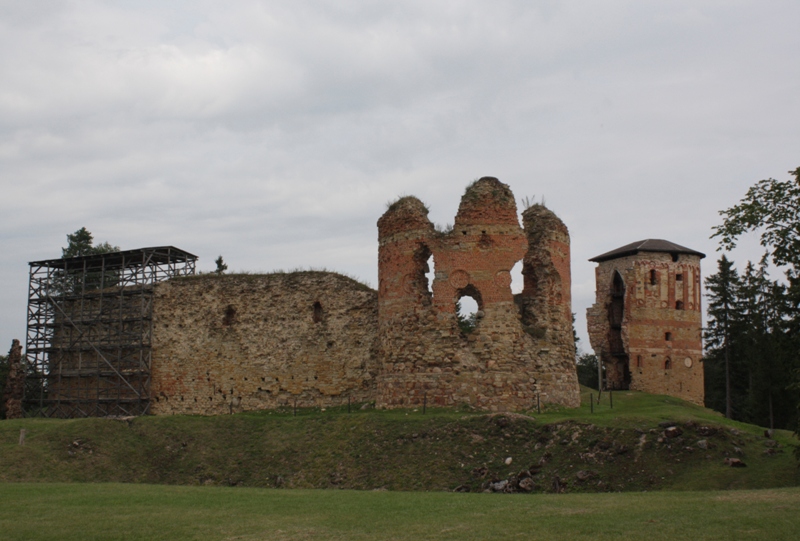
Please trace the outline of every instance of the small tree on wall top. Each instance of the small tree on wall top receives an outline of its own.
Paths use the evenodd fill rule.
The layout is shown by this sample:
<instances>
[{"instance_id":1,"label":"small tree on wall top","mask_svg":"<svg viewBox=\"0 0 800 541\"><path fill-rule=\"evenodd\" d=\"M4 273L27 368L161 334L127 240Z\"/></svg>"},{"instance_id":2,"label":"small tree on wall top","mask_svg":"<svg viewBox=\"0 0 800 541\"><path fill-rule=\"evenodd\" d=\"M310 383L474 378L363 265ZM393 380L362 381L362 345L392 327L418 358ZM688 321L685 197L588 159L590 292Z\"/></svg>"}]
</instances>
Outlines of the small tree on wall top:
<instances>
[{"instance_id":1,"label":"small tree on wall top","mask_svg":"<svg viewBox=\"0 0 800 541\"><path fill-rule=\"evenodd\" d=\"M96 246L93 245L93 234L83 227L71 234L67 234L68 246L62 249L62 258L68 258L81 256L117 252L121 250L118 246L114 246L107 242L102 243Z\"/></svg>"},{"instance_id":2,"label":"small tree on wall top","mask_svg":"<svg viewBox=\"0 0 800 541\"><path fill-rule=\"evenodd\" d=\"M216 268L214 272L218 275L222 275L228 269L228 265L224 263L222 255L219 255L217 259L215 260Z\"/></svg>"}]
</instances>

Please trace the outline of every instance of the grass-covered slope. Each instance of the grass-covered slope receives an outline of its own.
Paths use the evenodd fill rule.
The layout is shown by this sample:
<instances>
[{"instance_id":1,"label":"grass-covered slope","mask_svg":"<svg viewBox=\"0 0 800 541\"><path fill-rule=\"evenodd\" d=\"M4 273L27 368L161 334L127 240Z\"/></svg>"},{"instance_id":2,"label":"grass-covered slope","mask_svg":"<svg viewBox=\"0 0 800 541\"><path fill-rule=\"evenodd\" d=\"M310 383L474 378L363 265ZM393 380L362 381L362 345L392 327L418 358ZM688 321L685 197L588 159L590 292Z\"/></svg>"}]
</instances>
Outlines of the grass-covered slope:
<instances>
[{"instance_id":1,"label":"grass-covered slope","mask_svg":"<svg viewBox=\"0 0 800 541\"><path fill-rule=\"evenodd\" d=\"M791 451L794 442L790 433L779 431L773 440L765 438L763 428L728 421L715 413L673 398L633 392L614 392L612 410L607 392L591 414L586 391L581 409L520 414L490 414L435 410L353 411L342 410L247 413L214 417L184 416L143 417L125 421L104 419L58 420L30 419L0 422L0 481L132 482L137 483L238 485L259 487L433 490L543 492L585 492L670 489L728 489L767 488L800 485L800 472ZM738 458L747 466L735 468L724 463L726 458ZM26 429L25 445L19 445L20 429Z\"/></svg>"}]
</instances>

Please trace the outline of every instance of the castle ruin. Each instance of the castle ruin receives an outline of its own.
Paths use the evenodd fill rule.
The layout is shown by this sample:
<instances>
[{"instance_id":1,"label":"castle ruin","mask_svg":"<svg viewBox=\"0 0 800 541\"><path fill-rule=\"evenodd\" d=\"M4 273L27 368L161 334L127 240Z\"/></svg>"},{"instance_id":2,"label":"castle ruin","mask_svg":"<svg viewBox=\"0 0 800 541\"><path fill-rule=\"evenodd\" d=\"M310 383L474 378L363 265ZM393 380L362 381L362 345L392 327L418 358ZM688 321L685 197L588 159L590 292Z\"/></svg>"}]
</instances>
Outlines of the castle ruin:
<instances>
[{"instance_id":1,"label":"castle ruin","mask_svg":"<svg viewBox=\"0 0 800 541\"><path fill-rule=\"evenodd\" d=\"M27 349L35 386L26 392L25 405L29 414L60 417L137 414L215 414L289 406L339 406L351 402L374 402L381 409L422 405L467 406L490 411L516 411L534 408L538 401L572 407L580 405L571 312L569 235L565 224L543 205L533 205L522 213L524 227L520 227L514 196L507 185L486 176L467 187L451 231L439 232L428 219L426 206L415 197L405 197L392 204L378 222L378 291L336 273L313 271L259 275L194 275L194 256L171 246L32 263ZM479 304L474 329L466 333L459 325L455 303L469 295ZM512 295L510 270L521 259L524 282L522 294ZM432 283L428 285L429 259L435 270Z\"/></svg>"}]
</instances>

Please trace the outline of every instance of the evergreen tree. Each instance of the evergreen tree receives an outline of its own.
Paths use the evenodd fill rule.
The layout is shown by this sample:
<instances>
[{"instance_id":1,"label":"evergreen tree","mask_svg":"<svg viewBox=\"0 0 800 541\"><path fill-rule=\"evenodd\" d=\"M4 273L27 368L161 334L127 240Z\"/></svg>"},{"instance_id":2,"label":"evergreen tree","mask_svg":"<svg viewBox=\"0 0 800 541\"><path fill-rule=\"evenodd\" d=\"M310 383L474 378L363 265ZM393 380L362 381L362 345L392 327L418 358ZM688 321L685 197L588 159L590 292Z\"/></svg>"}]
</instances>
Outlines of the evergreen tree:
<instances>
[{"instance_id":1,"label":"evergreen tree","mask_svg":"<svg viewBox=\"0 0 800 541\"><path fill-rule=\"evenodd\" d=\"M59 271L59 275L56 280L54 294L69 294L78 293L87 289L97 289L101 287L110 287L118 284L119 276L115 271L97 272L89 272L83 277L70 272ZM62 248L62 259L83 256L111 253L120 251L119 246L114 246L107 242L94 246L93 234L83 227L71 234L67 234L67 247Z\"/></svg>"},{"instance_id":2,"label":"evergreen tree","mask_svg":"<svg viewBox=\"0 0 800 541\"><path fill-rule=\"evenodd\" d=\"M120 251L119 247L113 246L107 242L102 243L96 246L93 245L93 234L83 227L71 234L67 234L68 247L62 249L62 258L68 258L80 256L108 253Z\"/></svg>"},{"instance_id":3,"label":"evergreen tree","mask_svg":"<svg viewBox=\"0 0 800 541\"><path fill-rule=\"evenodd\" d=\"M788 427L800 419L800 306L800 167L789 173L795 178L787 181L769 179L758 181L738 204L720 213L723 217L723 223L715 228L714 237L719 237L721 249L732 250L742 234L758 231L761 243L767 252L758 269L750 265L745 273L739 301L741 308L740 327L734 336L741 344L740 354L746 367L746 386L747 400L742 414L761 424L771 423L773 419L776 426ZM786 283L768 280L766 272L767 258L785 271ZM800 436L800 424L795 425Z\"/></svg>"},{"instance_id":4,"label":"evergreen tree","mask_svg":"<svg viewBox=\"0 0 800 541\"><path fill-rule=\"evenodd\" d=\"M598 376L598 360L595 354L586 353L579 356L577 360L577 374L579 382L581 385L595 389L599 389Z\"/></svg>"},{"instance_id":5,"label":"evergreen tree","mask_svg":"<svg viewBox=\"0 0 800 541\"><path fill-rule=\"evenodd\" d=\"M737 321L737 300L740 281L738 274L731 261L723 254L718 263L718 272L706 279L708 303L708 321L704 336L706 349L704 364L706 379L706 406L725 412L727 418L733 418L733 403L731 376L733 330ZM720 394L720 383L722 390Z\"/></svg>"},{"instance_id":6,"label":"evergreen tree","mask_svg":"<svg viewBox=\"0 0 800 541\"><path fill-rule=\"evenodd\" d=\"M216 266L216 270L214 272L218 275L222 275L228 269L228 265L224 263L222 255L219 255L217 259L215 261Z\"/></svg>"}]
</instances>

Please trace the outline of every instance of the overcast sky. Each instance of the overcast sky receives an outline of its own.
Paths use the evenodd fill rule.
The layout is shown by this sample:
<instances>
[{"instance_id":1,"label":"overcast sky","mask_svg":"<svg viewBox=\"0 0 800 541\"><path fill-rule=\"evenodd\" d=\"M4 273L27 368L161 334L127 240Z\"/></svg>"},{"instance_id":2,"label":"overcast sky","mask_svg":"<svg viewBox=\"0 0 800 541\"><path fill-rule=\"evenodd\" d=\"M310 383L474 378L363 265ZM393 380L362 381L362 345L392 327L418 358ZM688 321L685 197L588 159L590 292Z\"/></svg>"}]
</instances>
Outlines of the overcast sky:
<instances>
[{"instance_id":1,"label":"overcast sky","mask_svg":"<svg viewBox=\"0 0 800 541\"><path fill-rule=\"evenodd\" d=\"M25 339L28 261L60 257L67 234L85 226L96 238L127 249L171 244L200 256L200 270L210 270L221 253L233 272L324 266L377 284L377 220L395 197L412 193L430 205L432 222L452 223L464 187L475 178L491 175L510 185L516 196L542 198L568 225L572 241L573 306L584 351L589 349L584 312L594 299L594 265L586 259L635 240L660 237L706 253L704 275L714 272L717 255L710 228L719 223L718 211L736 203L756 180L769 177L785 180L800 161L800 1L479 1L183 2L0 1L0 240L0 347L5 354L12 338ZM753 239L731 256L738 262L760 257Z\"/></svg>"}]
</instances>

